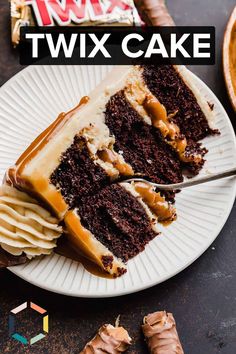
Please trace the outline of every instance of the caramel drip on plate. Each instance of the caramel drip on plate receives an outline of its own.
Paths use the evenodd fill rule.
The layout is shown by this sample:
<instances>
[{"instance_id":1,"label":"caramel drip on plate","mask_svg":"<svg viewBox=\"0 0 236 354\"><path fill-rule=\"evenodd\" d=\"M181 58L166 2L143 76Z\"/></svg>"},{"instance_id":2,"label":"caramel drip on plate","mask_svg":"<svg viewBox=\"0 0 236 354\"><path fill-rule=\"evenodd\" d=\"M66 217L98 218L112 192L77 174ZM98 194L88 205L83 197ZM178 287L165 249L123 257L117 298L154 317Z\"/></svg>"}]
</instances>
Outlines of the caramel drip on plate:
<instances>
[{"instance_id":1,"label":"caramel drip on plate","mask_svg":"<svg viewBox=\"0 0 236 354\"><path fill-rule=\"evenodd\" d=\"M65 223L68 233L67 237L70 243L75 249L80 251L89 261L94 263L102 269L98 276L104 276L104 272L107 272L107 277L111 276L114 278L121 275L125 273L124 265L118 264L111 253L106 249L99 249L99 244L95 242L93 236L88 229L82 226L79 216L73 211L68 211L64 219ZM112 257L111 263L107 265L103 263L103 258L107 256ZM93 268L92 273L94 272L95 268ZM96 267L96 272L99 272ZM89 270L91 273L91 268Z\"/></svg>"},{"instance_id":2,"label":"caramel drip on plate","mask_svg":"<svg viewBox=\"0 0 236 354\"><path fill-rule=\"evenodd\" d=\"M73 248L73 246L69 240L68 240L66 235L59 239L59 241L57 247L54 252L65 257L77 262L83 265L84 268L90 273L96 276L108 279L114 279L114 277L110 274L106 272L94 262L83 256L82 252L82 250L80 254L78 248Z\"/></svg>"},{"instance_id":3,"label":"caramel drip on plate","mask_svg":"<svg viewBox=\"0 0 236 354\"><path fill-rule=\"evenodd\" d=\"M117 169L121 175L123 175L130 176L134 174L134 172L131 166L128 164L122 161L121 160L118 154L111 150L111 149L106 148L98 152L98 156L102 161L110 163L114 166L113 167Z\"/></svg>"},{"instance_id":4,"label":"caramel drip on plate","mask_svg":"<svg viewBox=\"0 0 236 354\"><path fill-rule=\"evenodd\" d=\"M175 220L176 218L175 208L167 202L163 196L161 196L160 192L154 192L153 187L146 183L142 182L136 182L138 183L134 183L135 190L140 194L143 200L149 207L154 214L158 217L158 221L160 222L164 222L168 221L171 222Z\"/></svg>"}]
</instances>

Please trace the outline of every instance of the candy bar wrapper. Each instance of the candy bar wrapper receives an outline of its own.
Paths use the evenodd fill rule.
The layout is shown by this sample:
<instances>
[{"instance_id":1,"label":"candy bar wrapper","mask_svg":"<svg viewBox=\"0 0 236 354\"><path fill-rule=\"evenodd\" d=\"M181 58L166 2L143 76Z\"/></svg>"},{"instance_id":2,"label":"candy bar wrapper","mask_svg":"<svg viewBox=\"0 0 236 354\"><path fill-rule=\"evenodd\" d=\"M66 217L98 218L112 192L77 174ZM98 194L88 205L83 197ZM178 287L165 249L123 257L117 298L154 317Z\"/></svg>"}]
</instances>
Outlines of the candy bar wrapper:
<instances>
[{"instance_id":1,"label":"candy bar wrapper","mask_svg":"<svg viewBox=\"0 0 236 354\"><path fill-rule=\"evenodd\" d=\"M92 340L88 342L84 348L80 353L81 354L103 353L112 354L118 354L124 352L128 349L131 344L131 339L127 331L122 327L115 327L109 324L105 324L100 328L98 332Z\"/></svg>"},{"instance_id":2,"label":"candy bar wrapper","mask_svg":"<svg viewBox=\"0 0 236 354\"><path fill-rule=\"evenodd\" d=\"M144 317L144 323L142 327L143 333L146 339L149 350L150 353L155 354L184 354L184 353L176 328L176 324L173 315L164 311L160 311L148 315Z\"/></svg>"},{"instance_id":3,"label":"candy bar wrapper","mask_svg":"<svg viewBox=\"0 0 236 354\"><path fill-rule=\"evenodd\" d=\"M116 26L140 26L142 23L132 0L64 0L62 3L57 0L10 0L11 12L12 42L14 46L18 45L20 37L20 27L29 26L107 26L111 25Z\"/></svg>"}]
</instances>

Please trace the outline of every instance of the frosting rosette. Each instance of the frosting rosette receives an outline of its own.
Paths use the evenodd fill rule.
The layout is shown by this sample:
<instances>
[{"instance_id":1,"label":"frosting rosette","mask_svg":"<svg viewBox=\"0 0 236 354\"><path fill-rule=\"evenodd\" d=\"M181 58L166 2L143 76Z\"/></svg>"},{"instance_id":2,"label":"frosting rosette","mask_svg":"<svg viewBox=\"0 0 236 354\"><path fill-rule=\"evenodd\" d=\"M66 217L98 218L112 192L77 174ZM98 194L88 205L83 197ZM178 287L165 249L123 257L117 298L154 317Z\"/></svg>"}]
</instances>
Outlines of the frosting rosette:
<instances>
[{"instance_id":1,"label":"frosting rosette","mask_svg":"<svg viewBox=\"0 0 236 354\"><path fill-rule=\"evenodd\" d=\"M38 202L26 194L19 191L15 188L4 184L0 189L0 247L12 255L18 256L24 253L29 258L41 255L49 255L56 246L57 240L62 233L62 227L58 225L58 219L52 216L51 213L39 205Z\"/></svg>"}]
</instances>

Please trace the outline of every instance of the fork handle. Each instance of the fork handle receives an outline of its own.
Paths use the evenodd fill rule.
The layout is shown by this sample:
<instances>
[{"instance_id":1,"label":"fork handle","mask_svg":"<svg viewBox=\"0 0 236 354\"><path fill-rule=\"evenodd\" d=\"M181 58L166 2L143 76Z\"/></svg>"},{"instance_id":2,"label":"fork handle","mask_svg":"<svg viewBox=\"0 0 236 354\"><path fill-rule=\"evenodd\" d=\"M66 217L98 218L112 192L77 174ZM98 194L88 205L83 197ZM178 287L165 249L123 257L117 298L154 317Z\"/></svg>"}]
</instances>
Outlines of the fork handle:
<instances>
[{"instance_id":1,"label":"fork handle","mask_svg":"<svg viewBox=\"0 0 236 354\"><path fill-rule=\"evenodd\" d=\"M157 188L165 190L181 189L197 185L209 182L220 179L236 175L236 167L233 168L222 172L220 172L215 174L204 176L194 180L191 180L191 179L181 183L165 185L162 185Z\"/></svg>"},{"instance_id":2,"label":"fork handle","mask_svg":"<svg viewBox=\"0 0 236 354\"><path fill-rule=\"evenodd\" d=\"M149 181L142 178L131 178L125 181L130 182L132 181L137 182L146 182L160 190L173 190L182 189L193 186L201 184L220 179L236 175L236 167L214 174L205 176L195 179L190 179L186 181L180 183L172 184L157 184Z\"/></svg>"}]
</instances>

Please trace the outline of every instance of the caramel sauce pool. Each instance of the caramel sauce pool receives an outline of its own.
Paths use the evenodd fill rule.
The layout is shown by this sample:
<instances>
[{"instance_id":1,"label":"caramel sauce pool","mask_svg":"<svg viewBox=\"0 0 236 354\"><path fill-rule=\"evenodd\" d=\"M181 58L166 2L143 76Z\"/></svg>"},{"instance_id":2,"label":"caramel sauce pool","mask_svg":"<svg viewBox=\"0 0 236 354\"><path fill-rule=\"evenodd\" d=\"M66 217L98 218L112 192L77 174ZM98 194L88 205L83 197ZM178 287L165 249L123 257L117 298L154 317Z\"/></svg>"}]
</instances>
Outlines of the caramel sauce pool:
<instances>
[{"instance_id":1,"label":"caramel sauce pool","mask_svg":"<svg viewBox=\"0 0 236 354\"><path fill-rule=\"evenodd\" d=\"M86 258L76 252L68 241L67 242L66 236L62 236L58 242L57 248L55 249L55 253L59 255L63 256L79 263L83 265L86 270L90 273L96 276L109 279L114 279L114 277L104 271L97 265L93 262Z\"/></svg>"}]
</instances>

